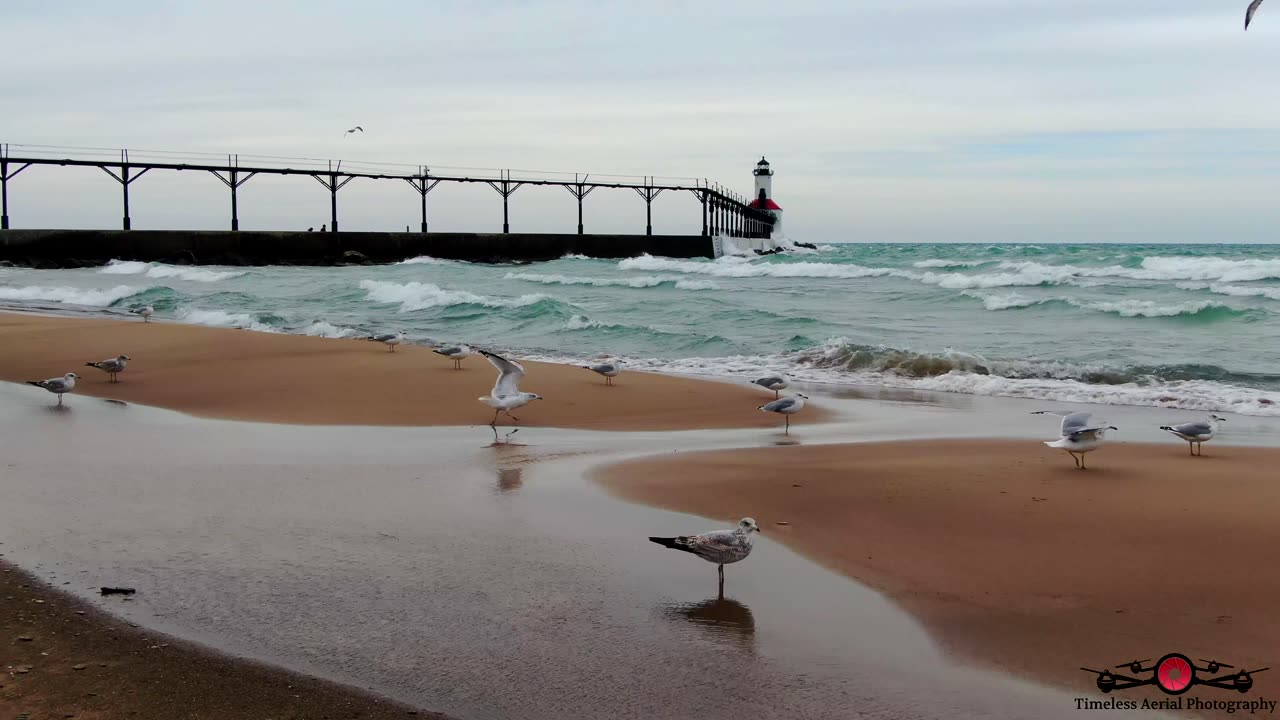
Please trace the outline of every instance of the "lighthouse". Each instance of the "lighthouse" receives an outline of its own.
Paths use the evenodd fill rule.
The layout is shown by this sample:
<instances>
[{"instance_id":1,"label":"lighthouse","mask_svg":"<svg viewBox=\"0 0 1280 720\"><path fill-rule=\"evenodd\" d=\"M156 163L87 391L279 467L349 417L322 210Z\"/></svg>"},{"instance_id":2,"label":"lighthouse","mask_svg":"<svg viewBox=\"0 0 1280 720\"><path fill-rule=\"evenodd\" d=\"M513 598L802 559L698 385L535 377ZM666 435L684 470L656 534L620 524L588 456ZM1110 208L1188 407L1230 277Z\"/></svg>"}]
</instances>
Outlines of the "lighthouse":
<instances>
[{"instance_id":1,"label":"lighthouse","mask_svg":"<svg viewBox=\"0 0 1280 720\"><path fill-rule=\"evenodd\" d=\"M766 211L773 215L775 221L772 232L777 235L781 229L781 218L782 208L774 201L771 188L773 172L767 160L762 156L760 160L756 165L753 173L755 181L755 196L749 205L750 207Z\"/></svg>"}]
</instances>

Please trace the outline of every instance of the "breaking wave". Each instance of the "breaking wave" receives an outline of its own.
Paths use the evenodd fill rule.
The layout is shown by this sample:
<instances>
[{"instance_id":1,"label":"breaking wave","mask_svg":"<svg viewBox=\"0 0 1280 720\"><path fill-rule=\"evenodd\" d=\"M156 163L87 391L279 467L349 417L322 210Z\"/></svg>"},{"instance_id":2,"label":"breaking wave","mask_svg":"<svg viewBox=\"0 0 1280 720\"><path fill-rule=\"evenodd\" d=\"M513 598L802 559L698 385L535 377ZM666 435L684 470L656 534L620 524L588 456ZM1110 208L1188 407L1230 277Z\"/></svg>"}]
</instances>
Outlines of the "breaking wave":
<instances>
[{"instance_id":1,"label":"breaking wave","mask_svg":"<svg viewBox=\"0 0 1280 720\"><path fill-rule=\"evenodd\" d=\"M145 289L122 285L105 290L64 287L33 286L21 287L0 287L0 300L33 301L52 302L91 307L109 307L125 299L144 292Z\"/></svg>"},{"instance_id":2,"label":"breaking wave","mask_svg":"<svg viewBox=\"0 0 1280 720\"><path fill-rule=\"evenodd\" d=\"M220 310L210 310L194 308L179 308L174 316L181 322L216 327L241 328L261 332L281 332L280 329L260 320L252 314L246 313L231 313Z\"/></svg>"},{"instance_id":3,"label":"breaking wave","mask_svg":"<svg viewBox=\"0 0 1280 720\"><path fill-rule=\"evenodd\" d=\"M196 282L214 282L244 276L248 271L217 271L196 267L168 265L161 263L151 263L145 262L112 260L97 272L104 274L141 275L152 278L173 278Z\"/></svg>"},{"instance_id":4,"label":"breaking wave","mask_svg":"<svg viewBox=\"0 0 1280 720\"><path fill-rule=\"evenodd\" d=\"M645 276L625 278L598 278L518 272L508 272L503 279L514 280L521 280L546 284L573 285L583 285L599 287L615 287L648 288L668 284L678 289L697 290L719 289L718 285L709 281L699 281L653 276Z\"/></svg>"},{"instance_id":5,"label":"breaking wave","mask_svg":"<svg viewBox=\"0 0 1280 720\"><path fill-rule=\"evenodd\" d=\"M432 283L416 282L400 283L385 281L364 280L358 285L367 292L366 299L376 303L399 304L401 313L437 307L443 307L459 305L475 305L494 308L528 306L549 298L544 294L527 294L512 298L498 298L479 295L470 292L444 289Z\"/></svg>"}]
</instances>

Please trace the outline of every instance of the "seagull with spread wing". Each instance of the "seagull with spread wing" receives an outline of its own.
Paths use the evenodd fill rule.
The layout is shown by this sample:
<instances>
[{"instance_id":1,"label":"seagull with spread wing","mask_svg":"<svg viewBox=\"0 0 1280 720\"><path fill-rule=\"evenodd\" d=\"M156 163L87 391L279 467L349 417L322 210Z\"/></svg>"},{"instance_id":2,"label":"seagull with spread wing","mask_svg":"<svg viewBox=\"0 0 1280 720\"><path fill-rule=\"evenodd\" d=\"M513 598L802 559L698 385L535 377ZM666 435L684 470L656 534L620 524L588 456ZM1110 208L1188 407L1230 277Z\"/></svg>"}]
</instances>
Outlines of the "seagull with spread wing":
<instances>
[{"instance_id":1,"label":"seagull with spread wing","mask_svg":"<svg viewBox=\"0 0 1280 720\"><path fill-rule=\"evenodd\" d=\"M1104 422L1092 420L1092 413L1086 412L1035 411L1031 414L1050 415L1062 417L1059 440L1044 442L1047 446L1064 450L1072 456L1078 468L1082 470L1086 469L1084 455L1102 446L1106 431L1119 429Z\"/></svg>"},{"instance_id":2,"label":"seagull with spread wing","mask_svg":"<svg viewBox=\"0 0 1280 720\"><path fill-rule=\"evenodd\" d=\"M1247 30L1252 20L1254 15L1263 1L1264 0L1252 0L1252 1L1247 8L1245 20L1245 30Z\"/></svg>"},{"instance_id":3,"label":"seagull with spread wing","mask_svg":"<svg viewBox=\"0 0 1280 720\"><path fill-rule=\"evenodd\" d=\"M510 411L524 406L534 400L544 399L535 393L523 392L519 390L519 383L526 373L519 363L485 350L479 350L499 372L497 380L489 395L477 399L495 410L495 415L489 426L496 426L499 414L504 412L514 421L518 422L518 418L512 415Z\"/></svg>"}]
</instances>

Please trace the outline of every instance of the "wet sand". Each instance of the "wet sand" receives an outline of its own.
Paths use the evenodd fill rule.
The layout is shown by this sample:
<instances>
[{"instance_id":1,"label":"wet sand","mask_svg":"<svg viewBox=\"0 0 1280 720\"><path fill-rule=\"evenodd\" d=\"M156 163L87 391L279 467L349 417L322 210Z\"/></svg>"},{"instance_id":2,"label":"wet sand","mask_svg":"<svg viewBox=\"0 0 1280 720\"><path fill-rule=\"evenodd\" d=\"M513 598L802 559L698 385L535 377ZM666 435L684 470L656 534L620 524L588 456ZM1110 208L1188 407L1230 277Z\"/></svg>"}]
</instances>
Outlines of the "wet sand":
<instances>
[{"instance_id":1,"label":"wet sand","mask_svg":"<svg viewBox=\"0 0 1280 720\"><path fill-rule=\"evenodd\" d=\"M180 720L263 717L286 719L332 718L399 719L416 717L446 720L443 716L379 698L357 690L210 651L187 642L145 630L107 614L78 599L50 587L8 563L0 564L0 717L112 719L134 717Z\"/></svg>"},{"instance_id":2,"label":"wet sand","mask_svg":"<svg viewBox=\"0 0 1280 720\"><path fill-rule=\"evenodd\" d=\"M464 370L454 372L451 361L421 346L402 346L393 354L380 344L361 340L319 338L156 322L0 313L0 379L20 383L75 372L83 378L66 401L74 403L77 395L89 395L172 409L202 417L296 424L361 425L488 425L494 412L476 399L491 390L497 373L481 355L464 360ZM606 430L675 430L781 426L781 417L756 411L774 395L760 388L650 373L624 372L611 387L592 372L568 365L528 362L522 389L546 398L515 411L519 425ZM105 373L84 364L121 354L133 359L118 384L110 384ZM792 424L818 423L830 416L811 404ZM27 388L35 402L55 402L53 396L37 388ZM504 414L499 424L511 424Z\"/></svg>"},{"instance_id":3,"label":"wet sand","mask_svg":"<svg viewBox=\"0 0 1280 720\"><path fill-rule=\"evenodd\" d=\"M1280 665L1280 617L1274 612L1280 578L1272 569L1280 534L1280 450L1205 445L1205 457L1188 457L1186 443L1144 444L1114 443L1089 456L1090 470L1077 471L1068 456L1032 441L929 441L698 452L630 462L602 469L597 477L611 492L639 502L728 521L752 514L770 539L780 541L827 566L884 591L919 619L950 653L1083 692L1093 691L1093 676L1077 670L1176 652L1252 668ZM1274 697L1274 679L1259 675L1257 688Z\"/></svg>"}]
</instances>

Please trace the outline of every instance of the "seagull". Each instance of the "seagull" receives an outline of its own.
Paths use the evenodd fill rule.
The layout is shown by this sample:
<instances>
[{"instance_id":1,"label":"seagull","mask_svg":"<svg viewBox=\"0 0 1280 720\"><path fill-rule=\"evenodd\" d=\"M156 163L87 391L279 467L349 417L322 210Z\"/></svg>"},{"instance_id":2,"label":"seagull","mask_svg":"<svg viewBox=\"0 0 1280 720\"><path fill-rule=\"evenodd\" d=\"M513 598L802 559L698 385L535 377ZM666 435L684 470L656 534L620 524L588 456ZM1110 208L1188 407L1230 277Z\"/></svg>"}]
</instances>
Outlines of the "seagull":
<instances>
[{"instance_id":1,"label":"seagull","mask_svg":"<svg viewBox=\"0 0 1280 720\"><path fill-rule=\"evenodd\" d=\"M612 379L620 374L622 370L622 362L617 360L613 360L608 362L592 365L580 366L597 373L605 377L606 385L613 385Z\"/></svg>"},{"instance_id":2,"label":"seagull","mask_svg":"<svg viewBox=\"0 0 1280 720\"><path fill-rule=\"evenodd\" d=\"M395 348L405 340L405 335L402 330L395 333L381 334L370 336L365 339L383 343L388 346L390 352L395 352Z\"/></svg>"},{"instance_id":3,"label":"seagull","mask_svg":"<svg viewBox=\"0 0 1280 720\"><path fill-rule=\"evenodd\" d=\"M117 375L126 369L128 361L132 359L125 355L120 355L114 358L110 358L99 362L88 362L85 366L97 368L109 374L110 382L114 383L118 381Z\"/></svg>"},{"instance_id":4,"label":"seagull","mask_svg":"<svg viewBox=\"0 0 1280 720\"><path fill-rule=\"evenodd\" d=\"M474 354L473 348L462 343L461 345L451 346L435 349L434 352L453 360L455 370L461 369L461 361L466 358Z\"/></svg>"},{"instance_id":5,"label":"seagull","mask_svg":"<svg viewBox=\"0 0 1280 720\"><path fill-rule=\"evenodd\" d=\"M343 136L344 138L348 135L352 134L358 131L362 133L365 131L361 126L355 126L345 132Z\"/></svg>"},{"instance_id":6,"label":"seagull","mask_svg":"<svg viewBox=\"0 0 1280 720\"><path fill-rule=\"evenodd\" d=\"M723 588L724 576L723 565L741 561L749 555L753 547L754 534L760 531L755 519L748 517L742 519L734 530L718 530L690 536L668 537L649 537L650 541L666 547L692 553L710 562L718 564L719 585Z\"/></svg>"},{"instance_id":7,"label":"seagull","mask_svg":"<svg viewBox=\"0 0 1280 720\"><path fill-rule=\"evenodd\" d=\"M1101 447L1104 440L1105 431L1119 429L1100 421L1093 421L1091 412L1036 411L1031 414L1044 414L1062 417L1060 432L1061 438L1056 441L1045 442L1046 446L1062 449L1071 454L1078 468L1082 470L1086 469L1084 457L1086 453Z\"/></svg>"},{"instance_id":8,"label":"seagull","mask_svg":"<svg viewBox=\"0 0 1280 720\"><path fill-rule=\"evenodd\" d=\"M79 377L74 373L67 373L64 376L41 381L27 381L28 384L43 388L50 392L55 393L58 397L58 406L63 405L63 394L73 390Z\"/></svg>"},{"instance_id":9,"label":"seagull","mask_svg":"<svg viewBox=\"0 0 1280 720\"><path fill-rule=\"evenodd\" d=\"M788 388L789 384L787 377L780 375L772 375L753 380L752 383L773 391L775 392L775 398L779 398L779 390Z\"/></svg>"},{"instance_id":10,"label":"seagull","mask_svg":"<svg viewBox=\"0 0 1280 720\"><path fill-rule=\"evenodd\" d=\"M499 413L504 412L514 421L518 422L518 418L510 414L510 410L522 407L534 400L544 399L535 393L521 392L518 387L520 380L524 377L525 371L519 363L508 360L494 353L484 350L479 351L498 369L499 375L489 396L481 396L478 400L495 409L495 415L489 426L495 427Z\"/></svg>"},{"instance_id":11,"label":"seagull","mask_svg":"<svg viewBox=\"0 0 1280 720\"><path fill-rule=\"evenodd\" d=\"M1202 443L1212 439L1217 434L1219 422L1225 422L1226 418L1211 413L1205 421L1185 423L1173 426L1161 426L1160 429L1167 431L1181 438L1189 443L1189 449L1192 455L1202 454Z\"/></svg>"},{"instance_id":12,"label":"seagull","mask_svg":"<svg viewBox=\"0 0 1280 720\"><path fill-rule=\"evenodd\" d=\"M1245 30L1247 30L1255 13L1261 4L1263 0L1252 0L1252 1L1247 8L1245 20Z\"/></svg>"},{"instance_id":13,"label":"seagull","mask_svg":"<svg viewBox=\"0 0 1280 720\"><path fill-rule=\"evenodd\" d=\"M758 410L765 412L771 412L783 414L785 421L785 430L789 435L789 416L798 412L805 406L805 401L809 398L805 395L797 393L796 395L786 398L779 399L758 407Z\"/></svg>"},{"instance_id":14,"label":"seagull","mask_svg":"<svg viewBox=\"0 0 1280 720\"><path fill-rule=\"evenodd\" d=\"M150 304L142 308L131 310L130 312L141 316L144 320L144 322L149 322L149 320L152 316L154 312L154 307Z\"/></svg>"}]
</instances>

